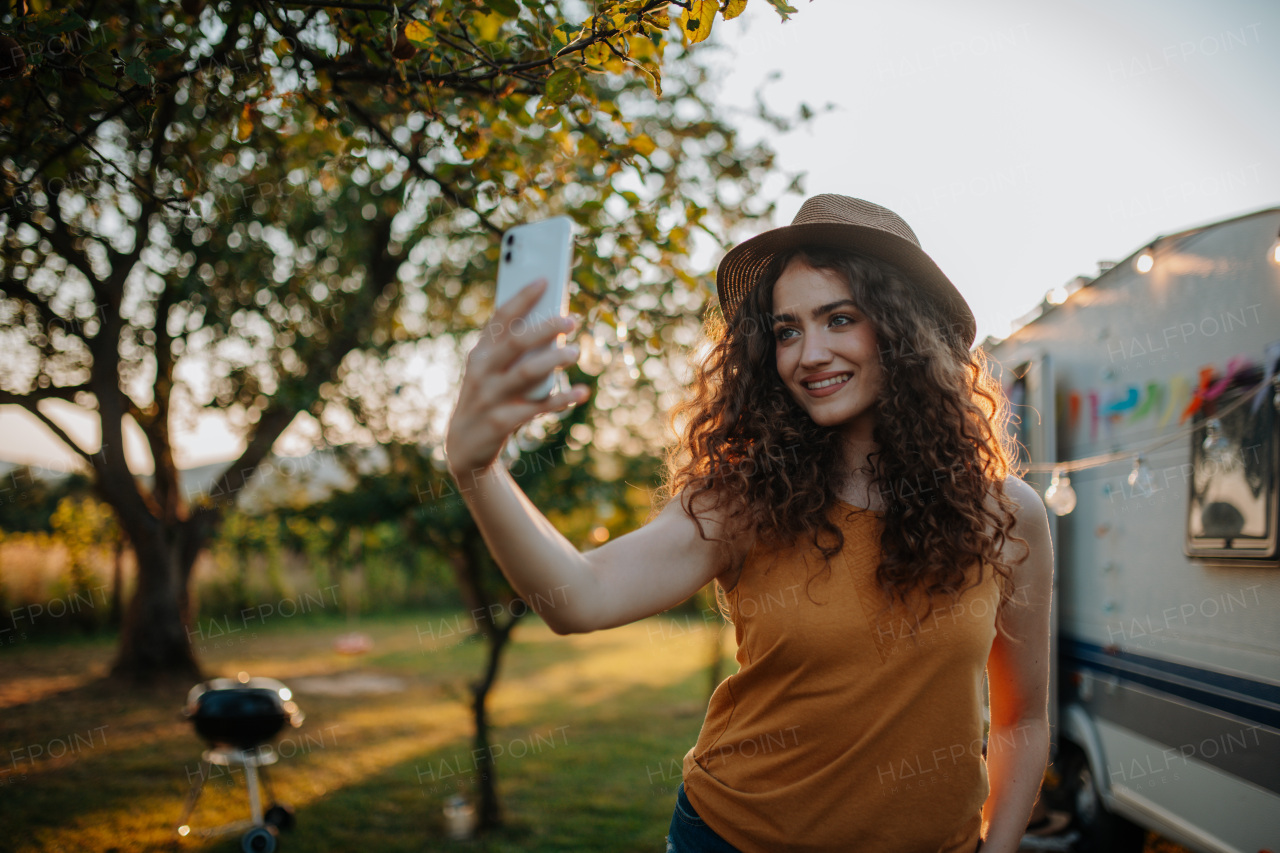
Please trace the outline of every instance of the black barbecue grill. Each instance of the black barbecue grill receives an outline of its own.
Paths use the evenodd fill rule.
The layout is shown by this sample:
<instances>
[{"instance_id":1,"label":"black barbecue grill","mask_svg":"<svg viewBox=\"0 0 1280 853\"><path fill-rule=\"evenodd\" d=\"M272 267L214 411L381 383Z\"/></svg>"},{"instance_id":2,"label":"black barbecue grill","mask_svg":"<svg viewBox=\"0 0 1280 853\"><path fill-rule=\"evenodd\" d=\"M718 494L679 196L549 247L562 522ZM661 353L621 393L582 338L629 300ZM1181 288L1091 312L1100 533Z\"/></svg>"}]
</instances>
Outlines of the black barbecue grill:
<instances>
[{"instance_id":1,"label":"black barbecue grill","mask_svg":"<svg viewBox=\"0 0 1280 853\"><path fill-rule=\"evenodd\" d=\"M203 753L199 778L193 783L177 826L178 835L185 836L193 831L188 822L213 766L244 766L252 819L198 831L205 838L248 829L240 840L244 853L270 853L276 849L278 830L291 828L294 820L292 809L275 801L265 767L278 761L270 743L286 726L299 727L305 719L288 688L276 679L249 676L242 672L236 679L218 678L199 684L191 689L183 712L210 747ZM259 790L259 772L271 806L263 812Z\"/></svg>"}]
</instances>

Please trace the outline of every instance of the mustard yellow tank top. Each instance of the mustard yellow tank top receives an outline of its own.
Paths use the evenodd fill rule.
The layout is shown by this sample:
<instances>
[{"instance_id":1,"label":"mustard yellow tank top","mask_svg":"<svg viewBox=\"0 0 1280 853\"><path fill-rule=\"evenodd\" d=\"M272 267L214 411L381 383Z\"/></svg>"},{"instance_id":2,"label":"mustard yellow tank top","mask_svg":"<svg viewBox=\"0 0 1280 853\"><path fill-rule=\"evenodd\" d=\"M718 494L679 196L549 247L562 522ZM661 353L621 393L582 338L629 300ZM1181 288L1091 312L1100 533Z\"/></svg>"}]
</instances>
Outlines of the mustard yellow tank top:
<instances>
[{"instance_id":1,"label":"mustard yellow tank top","mask_svg":"<svg viewBox=\"0 0 1280 853\"><path fill-rule=\"evenodd\" d=\"M855 851L862 853L972 853L979 846L981 809L989 790L983 757L982 680L994 636L999 590L992 572L957 600L935 600L927 614L898 607L885 612L886 600L874 581L883 521L881 514L840 503L830 517L844 531L845 546L821 575L822 557L804 536L795 548L752 550L727 600L737 639L739 669L714 690L699 738L683 760L683 779L689 800L708 826L744 853Z\"/></svg>"}]
</instances>

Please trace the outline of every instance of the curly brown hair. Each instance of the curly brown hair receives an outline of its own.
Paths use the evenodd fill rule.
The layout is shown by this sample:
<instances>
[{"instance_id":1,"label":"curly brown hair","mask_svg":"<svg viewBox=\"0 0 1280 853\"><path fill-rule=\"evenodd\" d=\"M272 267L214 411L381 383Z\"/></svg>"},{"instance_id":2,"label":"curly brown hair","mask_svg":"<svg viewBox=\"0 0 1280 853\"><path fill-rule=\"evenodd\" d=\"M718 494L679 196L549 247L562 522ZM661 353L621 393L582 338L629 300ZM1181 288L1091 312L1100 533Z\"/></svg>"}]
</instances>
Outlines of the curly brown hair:
<instances>
[{"instance_id":1,"label":"curly brown hair","mask_svg":"<svg viewBox=\"0 0 1280 853\"><path fill-rule=\"evenodd\" d=\"M998 381L989 374L983 351L969 352L961 328L893 266L873 258L835 249L805 248L776 256L759 285L748 294L730 323L709 310L704 325L705 340L695 356L689 397L671 411L679 442L668 448L661 506L683 492L683 504L707 540L700 517L691 510L695 497L701 510L725 508L730 537L750 530L765 547L791 545L800 534L808 536L827 562L844 547L844 533L827 517L848 474L838 430L816 424L789 393L777 373L772 319L773 289L789 262L797 259L814 269L835 271L848 283L854 301L876 329L883 375L873 435L877 447L862 470L886 500L876 581L889 602L907 603L913 593L956 596L985 579L985 569L966 587L966 570L979 560L996 574L1003 602L1013 596L1011 565L1000 553L1007 540L1026 542L1012 534L1014 504L1002 487L1016 457L1005 427L1010 414Z\"/></svg>"}]
</instances>

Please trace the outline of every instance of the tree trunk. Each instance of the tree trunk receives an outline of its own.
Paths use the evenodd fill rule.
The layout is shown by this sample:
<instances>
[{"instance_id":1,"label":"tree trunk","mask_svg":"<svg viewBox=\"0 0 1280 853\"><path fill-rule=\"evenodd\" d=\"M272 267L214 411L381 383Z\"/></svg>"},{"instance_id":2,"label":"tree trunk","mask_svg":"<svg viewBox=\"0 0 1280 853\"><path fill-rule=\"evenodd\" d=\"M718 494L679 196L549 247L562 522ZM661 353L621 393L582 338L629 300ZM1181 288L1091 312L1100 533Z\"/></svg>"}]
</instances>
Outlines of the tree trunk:
<instances>
[{"instance_id":1,"label":"tree trunk","mask_svg":"<svg viewBox=\"0 0 1280 853\"><path fill-rule=\"evenodd\" d=\"M491 595L482 580L485 548L477 528L472 527L465 535L461 547L449 556L461 592L485 640L487 651L485 669L481 678L471 684L474 733L475 766L479 796L478 813L478 831L502 827L503 817L496 782L496 775L489 738L487 711L487 697L497 678L502 656L518 620L528 611L528 607L515 608ZM505 622L498 622L497 615L503 612L509 614Z\"/></svg>"},{"instance_id":2,"label":"tree trunk","mask_svg":"<svg viewBox=\"0 0 1280 853\"><path fill-rule=\"evenodd\" d=\"M496 772L491 752L487 714L487 696L496 678L502 654L511 636L510 624L501 629L486 633L487 656L484 677L472 684L473 701L472 706L475 729L474 744L475 766L480 797L478 813L478 827L482 830L499 827L504 823L496 785Z\"/></svg>"},{"instance_id":3,"label":"tree trunk","mask_svg":"<svg viewBox=\"0 0 1280 853\"><path fill-rule=\"evenodd\" d=\"M188 631L190 616L188 582L198 549L183 541L185 531L180 525L177 530L159 531L154 535L133 541L137 565L137 585L124 615L118 656L111 674L139 682L184 676L199 682L203 677L193 652Z\"/></svg>"},{"instance_id":4,"label":"tree trunk","mask_svg":"<svg viewBox=\"0 0 1280 853\"><path fill-rule=\"evenodd\" d=\"M118 533L114 546L113 562L112 593L111 604L108 622L109 628L118 629L122 626L123 612L122 600L123 594L123 563L126 546L125 539L122 533Z\"/></svg>"}]
</instances>

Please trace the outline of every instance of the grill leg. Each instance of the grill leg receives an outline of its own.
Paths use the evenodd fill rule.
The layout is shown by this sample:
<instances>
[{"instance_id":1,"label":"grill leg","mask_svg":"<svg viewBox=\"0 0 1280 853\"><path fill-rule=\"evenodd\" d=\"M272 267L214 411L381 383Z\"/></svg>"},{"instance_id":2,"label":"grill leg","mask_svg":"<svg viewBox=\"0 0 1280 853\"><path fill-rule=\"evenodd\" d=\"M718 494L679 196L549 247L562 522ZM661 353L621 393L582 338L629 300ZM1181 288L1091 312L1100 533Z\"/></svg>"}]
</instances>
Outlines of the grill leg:
<instances>
[{"instance_id":1,"label":"grill leg","mask_svg":"<svg viewBox=\"0 0 1280 853\"><path fill-rule=\"evenodd\" d=\"M262 786L267 798L268 803L275 804L276 800L272 786L270 782L267 766L263 765L261 768L261 778Z\"/></svg>"},{"instance_id":2,"label":"grill leg","mask_svg":"<svg viewBox=\"0 0 1280 853\"><path fill-rule=\"evenodd\" d=\"M187 825L195 807L212 766L210 763L202 761L200 765L200 777L191 787L186 798L182 813L177 823L178 830Z\"/></svg>"},{"instance_id":3,"label":"grill leg","mask_svg":"<svg viewBox=\"0 0 1280 853\"><path fill-rule=\"evenodd\" d=\"M258 774L258 768L255 763L247 762L245 766L246 778L252 821L255 826L260 826L264 824L262 803L260 798Z\"/></svg>"}]
</instances>

